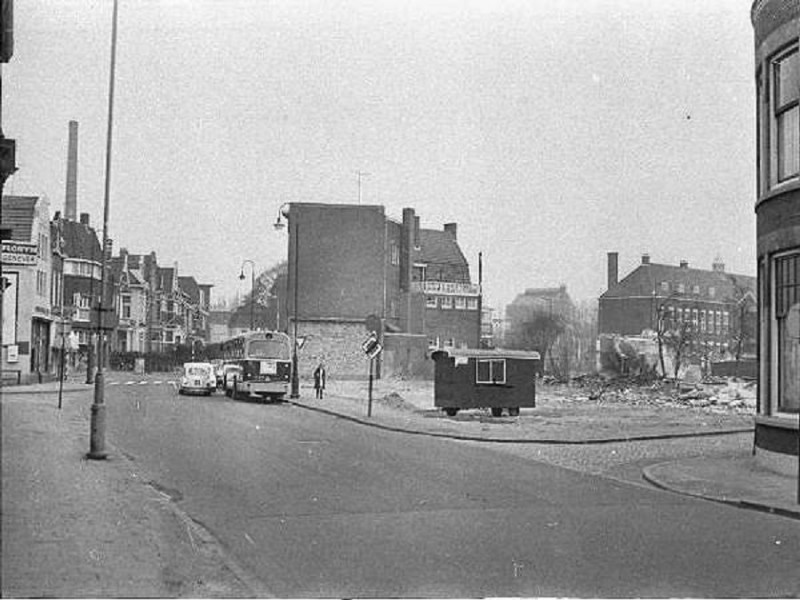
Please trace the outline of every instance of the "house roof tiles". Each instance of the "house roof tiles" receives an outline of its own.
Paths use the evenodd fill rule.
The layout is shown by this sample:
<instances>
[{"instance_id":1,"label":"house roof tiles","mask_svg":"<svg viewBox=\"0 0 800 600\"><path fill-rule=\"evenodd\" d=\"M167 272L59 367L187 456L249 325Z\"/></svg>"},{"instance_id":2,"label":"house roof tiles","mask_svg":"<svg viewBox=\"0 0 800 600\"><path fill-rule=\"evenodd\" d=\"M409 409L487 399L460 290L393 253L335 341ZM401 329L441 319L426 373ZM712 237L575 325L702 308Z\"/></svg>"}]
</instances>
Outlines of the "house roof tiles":
<instances>
[{"instance_id":1,"label":"house roof tiles","mask_svg":"<svg viewBox=\"0 0 800 600\"><path fill-rule=\"evenodd\" d=\"M600 296L601 299L621 298L635 296L654 296L661 297L678 294L706 300L715 300L736 299L746 293L755 294L756 277L734 274L719 270L708 270L653 263L639 265L639 266ZM682 284L684 291L680 292L678 286ZM662 288L662 283L667 285Z\"/></svg>"},{"instance_id":2,"label":"house roof tiles","mask_svg":"<svg viewBox=\"0 0 800 600\"><path fill-rule=\"evenodd\" d=\"M31 241L36 204L38 200L38 197L18 196L3 196L1 205L2 211L2 228L10 230L10 239L18 241Z\"/></svg>"}]
</instances>

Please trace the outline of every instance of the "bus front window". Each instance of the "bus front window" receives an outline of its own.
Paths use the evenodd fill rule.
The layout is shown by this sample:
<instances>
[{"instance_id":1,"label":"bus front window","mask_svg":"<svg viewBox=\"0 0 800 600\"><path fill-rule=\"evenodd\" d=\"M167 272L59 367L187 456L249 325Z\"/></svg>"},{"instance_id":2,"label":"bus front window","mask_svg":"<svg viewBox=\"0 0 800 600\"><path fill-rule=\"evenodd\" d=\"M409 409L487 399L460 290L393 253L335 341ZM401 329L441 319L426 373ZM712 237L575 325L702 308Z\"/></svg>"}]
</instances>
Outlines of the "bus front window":
<instances>
[{"instance_id":1,"label":"bus front window","mask_svg":"<svg viewBox=\"0 0 800 600\"><path fill-rule=\"evenodd\" d=\"M252 340L249 345L248 352L248 358L254 358L277 359L290 360L290 351L289 344L285 342L274 340Z\"/></svg>"}]
</instances>

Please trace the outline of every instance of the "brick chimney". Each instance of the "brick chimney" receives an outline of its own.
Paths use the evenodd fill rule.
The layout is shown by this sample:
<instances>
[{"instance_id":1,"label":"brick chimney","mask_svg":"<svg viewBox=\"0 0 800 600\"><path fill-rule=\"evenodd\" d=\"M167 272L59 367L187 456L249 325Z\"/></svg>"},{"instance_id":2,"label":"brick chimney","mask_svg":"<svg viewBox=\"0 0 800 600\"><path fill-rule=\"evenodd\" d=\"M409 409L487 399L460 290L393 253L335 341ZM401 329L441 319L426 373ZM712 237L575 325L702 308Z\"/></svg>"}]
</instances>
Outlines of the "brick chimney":
<instances>
[{"instance_id":1,"label":"brick chimney","mask_svg":"<svg viewBox=\"0 0 800 600\"><path fill-rule=\"evenodd\" d=\"M650 263L650 255L646 253L641 255L641 264L644 265L649 265Z\"/></svg>"},{"instance_id":2,"label":"brick chimney","mask_svg":"<svg viewBox=\"0 0 800 600\"><path fill-rule=\"evenodd\" d=\"M444 231L452 234L454 240L457 240L457 223L448 223L444 225Z\"/></svg>"},{"instance_id":3,"label":"brick chimney","mask_svg":"<svg viewBox=\"0 0 800 600\"><path fill-rule=\"evenodd\" d=\"M80 223L87 226L90 226L90 217L89 213L81 213L80 216Z\"/></svg>"},{"instance_id":4,"label":"brick chimney","mask_svg":"<svg viewBox=\"0 0 800 600\"><path fill-rule=\"evenodd\" d=\"M407 292L411 286L415 227L416 218L414 208L404 208L402 214L402 228L400 250L400 289Z\"/></svg>"},{"instance_id":5,"label":"brick chimney","mask_svg":"<svg viewBox=\"0 0 800 600\"><path fill-rule=\"evenodd\" d=\"M65 205L64 216L66 220L75 221L77 217L77 174L78 152L78 121L69 121L68 148Z\"/></svg>"},{"instance_id":6,"label":"brick chimney","mask_svg":"<svg viewBox=\"0 0 800 600\"><path fill-rule=\"evenodd\" d=\"M680 268L684 269L688 269L689 265L688 261L684 260L681 260L680 263Z\"/></svg>"},{"instance_id":7,"label":"brick chimney","mask_svg":"<svg viewBox=\"0 0 800 600\"><path fill-rule=\"evenodd\" d=\"M607 286L609 290L618 283L618 252L609 252L608 255L607 283Z\"/></svg>"},{"instance_id":8,"label":"brick chimney","mask_svg":"<svg viewBox=\"0 0 800 600\"><path fill-rule=\"evenodd\" d=\"M722 261L720 257L716 258L712 264L712 270L715 272L724 273L725 271L725 265Z\"/></svg>"}]
</instances>

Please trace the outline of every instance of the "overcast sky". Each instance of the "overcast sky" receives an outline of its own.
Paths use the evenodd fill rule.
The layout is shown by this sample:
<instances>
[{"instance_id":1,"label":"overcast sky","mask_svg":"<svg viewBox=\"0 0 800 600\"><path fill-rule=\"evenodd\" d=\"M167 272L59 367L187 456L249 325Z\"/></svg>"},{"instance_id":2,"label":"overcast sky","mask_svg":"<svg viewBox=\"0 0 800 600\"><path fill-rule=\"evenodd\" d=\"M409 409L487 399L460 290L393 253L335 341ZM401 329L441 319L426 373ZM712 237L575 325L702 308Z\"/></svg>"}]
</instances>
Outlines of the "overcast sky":
<instances>
[{"instance_id":1,"label":"overcast sky","mask_svg":"<svg viewBox=\"0 0 800 600\"><path fill-rule=\"evenodd\" d=\"M596 298L606 287L606 252L619 251L621 276L627 274L647 252L655 262L709 268L718 255L733 272L755 274L753 34L749 20L750 0L541 0L447 1L305 0L120 0L109 232L115 246L140 254L155 250L162 266L178 262L181 273L213 285L217 297L250 290L237 279L243 259L252 259L261 271L286 257L287 237L271 227L282 202L358 203L357 171L362 171L362 203L385 205L388 216L400 219L403 207L414 207L426 229L457 221L459 242L477 279L477 256L483 251L486 303L501 308L526 288L566 284L574 299ZM17 142L18 172L6 183L6 193L46 195L53 211L64 209L68 121L80 122L78 212L89 212L100 230L102 215L112 0L18 0L15 4L15 55L3 69L3 128Z\"/></svg>"}]
</instances>

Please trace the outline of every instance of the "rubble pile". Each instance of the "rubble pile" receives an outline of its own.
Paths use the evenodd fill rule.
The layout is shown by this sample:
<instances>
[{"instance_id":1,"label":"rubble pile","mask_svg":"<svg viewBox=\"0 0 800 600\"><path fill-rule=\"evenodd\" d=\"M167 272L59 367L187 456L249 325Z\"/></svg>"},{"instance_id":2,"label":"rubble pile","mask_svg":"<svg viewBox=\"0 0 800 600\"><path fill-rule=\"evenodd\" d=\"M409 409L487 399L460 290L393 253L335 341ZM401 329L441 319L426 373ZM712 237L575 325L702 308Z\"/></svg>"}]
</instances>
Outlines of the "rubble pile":
<instances>
[{"instance_id":1,"label":"rubble pile","mask_svg":"<svg viewBox=\"0 0 800 600\"><path fill-rule=\"evenodd\" d=\"M646 383L632 379L619 379L605 380L600 377L584 377L573 379L569 384L545 383L541 391L550 397L563 402L593 402L601 404L621 403L628 405L642 405L700 409L708 412L750 414L754 414L756 403L756 382L735 378L719 378L707 379L697 383L686 383L658 380Z\"/></svg>"}]
</instances>

